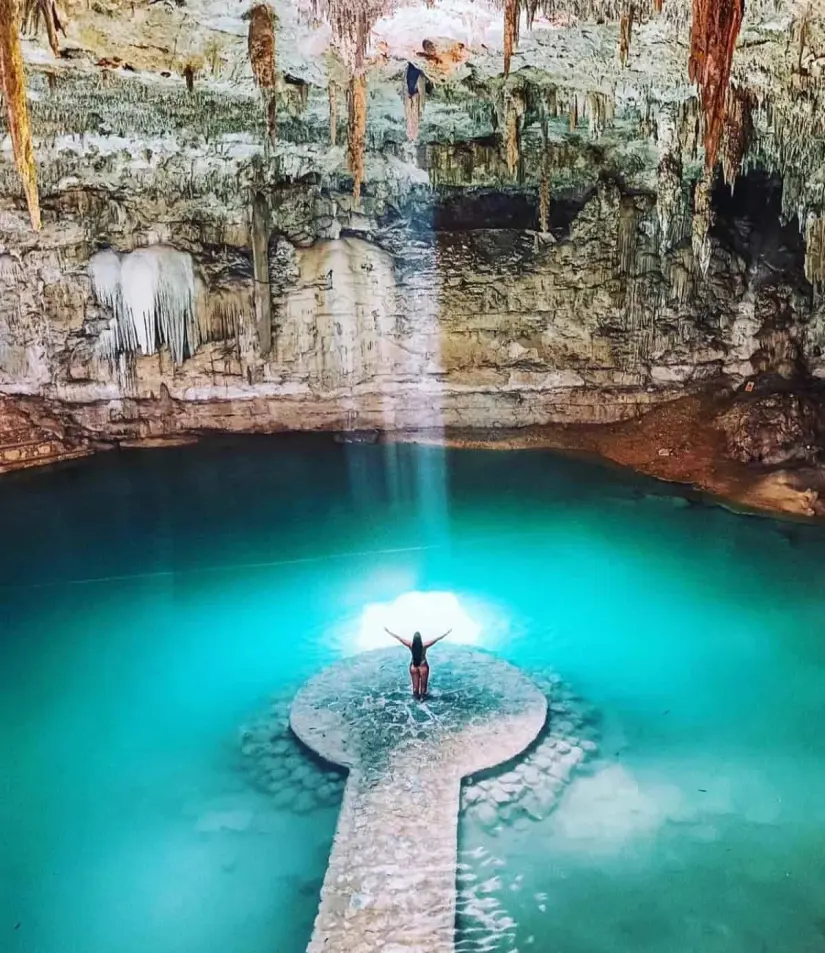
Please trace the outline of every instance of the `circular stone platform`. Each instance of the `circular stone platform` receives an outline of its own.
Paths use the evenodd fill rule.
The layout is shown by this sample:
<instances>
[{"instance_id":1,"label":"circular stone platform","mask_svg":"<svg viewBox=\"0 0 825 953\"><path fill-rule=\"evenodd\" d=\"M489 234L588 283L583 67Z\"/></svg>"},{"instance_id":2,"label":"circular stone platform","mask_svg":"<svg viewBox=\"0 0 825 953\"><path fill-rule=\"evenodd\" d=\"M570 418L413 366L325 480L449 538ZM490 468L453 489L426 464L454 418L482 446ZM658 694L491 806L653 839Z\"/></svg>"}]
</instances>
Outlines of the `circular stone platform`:
<instances>
[{"instance_id":1,"label":"circular stone platform","mask_svg":"<svg viewBox=\"0 0 825 953\"><path fill-rule=\"evenodd\" d=\"M444 770L461 777L490 768L516 757L535 740L546 722L547 698L534 682L515 667L487 653L456 646L441 646L431 651L430 697L418 703L412 696L408 670L409 656L405 650L392 648L368 652L340 661L309 681L299 692L291 705L290 725L299 738L324 759L346 768L385 772L393 755L403 750L406 756L437 761Z\"/></svg>"},{"instance_id":2,"label":"circular stone platform","mask_svg":"<svg viewBox=\"0 0 825 953\"><path fill-rule=\"evenodd\" d=\"M542 730L547 716L547 697L525 674L489 654L454 646L440 646L432 652L431 697L421 703L412 699L408 670L409 655L402 649L391 648L367 653L337 663L308 682L295 697L289 721L296 735L323 758L350 770L309 953L365 953L377 949L390 953L452 953L454 945L458 813L462 778L514 759L530 746Z\"/></svg>"}]
</instances>

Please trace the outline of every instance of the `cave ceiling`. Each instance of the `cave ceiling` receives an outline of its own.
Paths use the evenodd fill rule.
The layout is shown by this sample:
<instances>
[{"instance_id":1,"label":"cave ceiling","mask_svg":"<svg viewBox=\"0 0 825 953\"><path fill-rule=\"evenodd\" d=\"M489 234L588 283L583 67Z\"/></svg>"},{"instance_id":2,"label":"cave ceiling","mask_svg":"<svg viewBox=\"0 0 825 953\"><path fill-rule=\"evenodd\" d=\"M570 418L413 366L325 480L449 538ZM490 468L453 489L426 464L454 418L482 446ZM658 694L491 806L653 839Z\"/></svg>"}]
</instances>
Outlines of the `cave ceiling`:
<instances>
[{"instance_id":1,"label":"cave ceiling","mask_svg":"<svg viewBox=\"0 0 825 953\"><path fill-rule=\"evenodd\" d=\"M395 3L378 0L278 0L269 6L244 0L65 0L0 0L0 11L21 22L24 95L15 85L15 37L7 34L0 45L0 68L6 88L0 181L4 232L22 236L43 220L46 228L59 226L60 196L70 191L156 196L169 189L213 196L215 204L235 204L246 186L307 180L368 195L465 186L534 191L545 210L552 199L589 189L606 174L628 188L657 194L663 242L679 239L691 214L700 245L705 198L717 177L733 185L738 174L755 166L782 179L784 216L798 221L814 254L808 269L819 278L825 199L825 112L821 104L825 63L825 0L550 0L543 5L462 0Z\"/></svg>"}]
</instances>

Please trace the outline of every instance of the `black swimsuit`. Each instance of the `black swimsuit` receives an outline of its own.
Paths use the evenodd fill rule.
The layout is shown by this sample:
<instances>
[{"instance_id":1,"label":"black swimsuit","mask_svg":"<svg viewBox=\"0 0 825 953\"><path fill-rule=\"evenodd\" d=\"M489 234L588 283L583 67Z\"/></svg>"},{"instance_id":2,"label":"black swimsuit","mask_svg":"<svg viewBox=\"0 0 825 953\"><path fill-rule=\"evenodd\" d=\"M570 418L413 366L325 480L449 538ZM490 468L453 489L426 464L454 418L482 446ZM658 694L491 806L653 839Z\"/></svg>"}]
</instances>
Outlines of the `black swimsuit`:
<instances>
[{"instance_id":1,"label":"black swimsuit","mask_svg":"<svg viewBox=\"0 0 825 953\"><path fill-rule=\"evenodd\" d=\"M410 664L410 669L424 668L428 668L428 662L426 656L426 649L423 649L422 657L420 663L416 665L413 657Z\"/></svg>"}]
</instances>

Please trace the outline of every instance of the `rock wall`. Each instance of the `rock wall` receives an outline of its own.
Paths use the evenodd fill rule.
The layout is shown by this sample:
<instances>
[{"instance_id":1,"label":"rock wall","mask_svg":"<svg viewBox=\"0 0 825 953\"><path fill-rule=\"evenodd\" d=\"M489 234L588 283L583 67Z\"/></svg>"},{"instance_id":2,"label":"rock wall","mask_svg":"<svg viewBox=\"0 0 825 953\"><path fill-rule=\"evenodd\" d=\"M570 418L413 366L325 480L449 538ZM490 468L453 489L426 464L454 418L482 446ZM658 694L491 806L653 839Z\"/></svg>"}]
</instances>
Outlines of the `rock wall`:
<instances>
[{"instance_id":1,"label":"rock wall","mask_svg":"<svg viewBox=\"0 0 825 953\"><path fill-rule=\"evenodd\" d=\"M771 237L750 225L747 208L729 207L712 239L710 265L704 277L694 265L689 236L664 252L655 200L647 194L624 194L617 184L602 181L594 191L557 206L548 233L514 225L510 214L501 228L502 193L409 191L403 199L366 196L357 207L349 196L306 183L251 194L242 189L216 213L207 194L98 194L86 189L62 191L60 221L37 236L0 238L0 392L46 398L89 432L100 437L158 436L205 430L486 428L617 421L723 378L737 384L750 376L825 377L825 321L802 274L803 254L781 230ZM95 289L93 262L106 247L121 253L167 245L191 259L194 281L190 336L194 352L175 362L158 323L159 346L150 354L124 335L117 302ZM162 303L145 283L129 291L143 317L160 323Z\"/></svg>"},{"instance_id":2,"label":"rock wall","mask_svg":"<svg viewBox=\"0 0 825 953\"><path fill-rule=\"evenodd\" d=\"M68 433L61 423L38 408L21 404L8 398L0 398L0 473L57 462L85 455L92 452L88 442L76 433Z\"/></svg>"}]
</instances>

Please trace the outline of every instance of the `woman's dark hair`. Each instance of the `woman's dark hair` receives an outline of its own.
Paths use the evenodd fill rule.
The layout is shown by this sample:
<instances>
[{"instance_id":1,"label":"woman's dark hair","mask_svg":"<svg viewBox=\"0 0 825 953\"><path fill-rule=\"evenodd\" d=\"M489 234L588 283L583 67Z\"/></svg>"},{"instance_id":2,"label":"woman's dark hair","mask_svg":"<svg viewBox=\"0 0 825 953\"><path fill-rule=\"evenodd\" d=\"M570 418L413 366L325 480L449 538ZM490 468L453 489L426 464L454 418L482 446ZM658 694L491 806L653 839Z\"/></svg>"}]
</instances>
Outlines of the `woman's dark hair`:
<instances>
[{"instance_id":1,"label":"woman's dark hair","mask_svg":"<svg viewBox=\"0 0 825 953\"><path fill-rule=\"evenodd\" d=\"M411 651L412 653L412 663L415 667L421 665L424 657L424 648L422 638L419 632L415 632L412 639Z\"/></svg>"}]
</instances>

